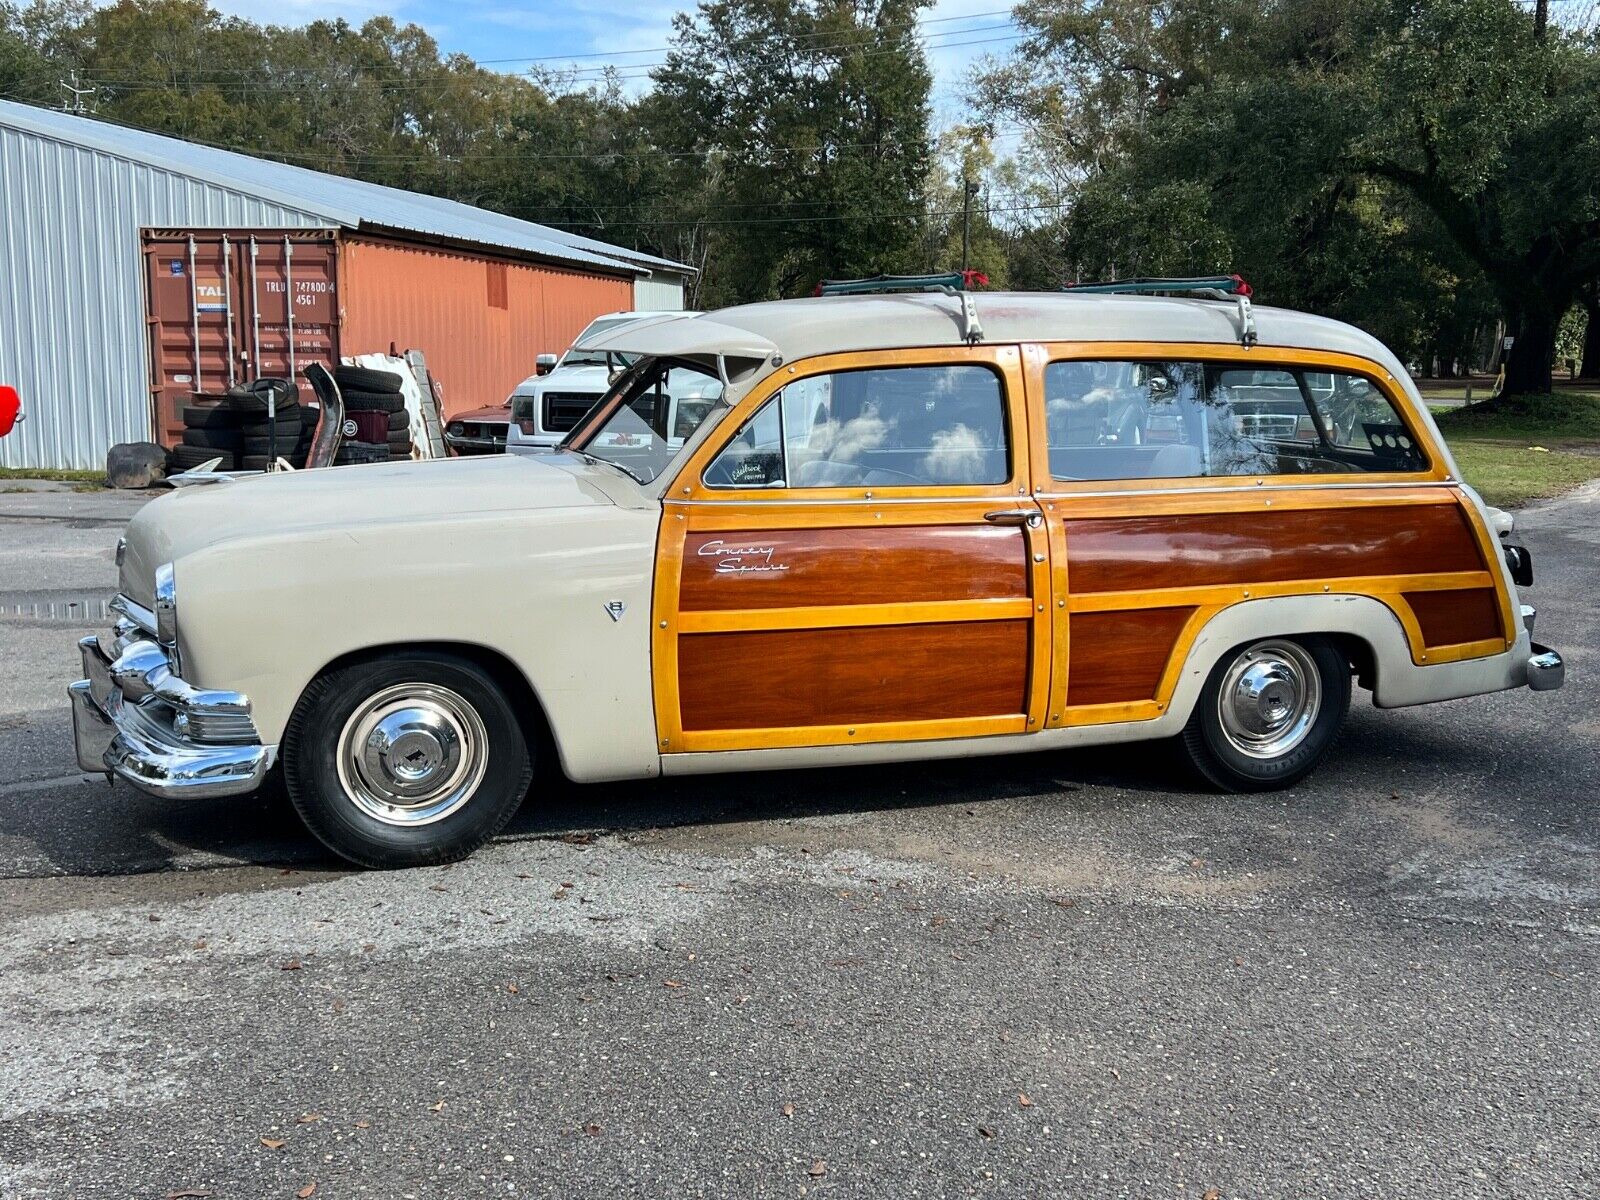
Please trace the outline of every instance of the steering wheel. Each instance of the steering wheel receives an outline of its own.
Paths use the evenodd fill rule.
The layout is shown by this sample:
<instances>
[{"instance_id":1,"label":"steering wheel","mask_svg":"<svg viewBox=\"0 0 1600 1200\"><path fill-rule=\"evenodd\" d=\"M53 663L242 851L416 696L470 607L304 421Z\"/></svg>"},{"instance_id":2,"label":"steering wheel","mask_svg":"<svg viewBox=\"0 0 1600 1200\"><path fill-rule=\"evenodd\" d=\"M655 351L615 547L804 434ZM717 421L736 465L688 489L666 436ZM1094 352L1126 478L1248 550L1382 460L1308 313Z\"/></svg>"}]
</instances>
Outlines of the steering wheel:
<instances>
[{"instance_id":1,"label":"steering wheel","mask_svg":"<svg viewBox=\"0 0 1600 1200\"><path fill-rule=\"evenodd\" d=\"M867 474L890 475L907 481L911 484L917 486L926 485L929 481L913 475L892 469L874 466ZM869 484L864 479L862 483L854 486L875 486L877 481Z\"/></svg>"}]
</instances>

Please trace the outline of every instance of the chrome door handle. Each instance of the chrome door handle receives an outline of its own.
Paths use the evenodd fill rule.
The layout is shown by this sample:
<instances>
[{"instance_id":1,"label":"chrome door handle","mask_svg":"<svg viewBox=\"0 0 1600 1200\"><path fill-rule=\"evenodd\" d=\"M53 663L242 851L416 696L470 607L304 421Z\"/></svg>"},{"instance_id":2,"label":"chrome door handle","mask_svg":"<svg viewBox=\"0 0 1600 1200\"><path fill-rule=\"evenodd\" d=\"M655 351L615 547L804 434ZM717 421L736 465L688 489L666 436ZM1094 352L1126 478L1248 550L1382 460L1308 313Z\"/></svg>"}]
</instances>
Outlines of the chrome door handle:
<instances>
[{"instance_id":1,"label":"chrome door handle","mask_svg":"<svg viewBox=\"0 0 1600 1200\"><path fill-rule=\"evenodd\" d=\"M1042 514L1036 509L1019 508L1019 509L998 510L985 513L985 520L993 524L1035 528L1042 524Z\"/></svg>"}]
</instances>

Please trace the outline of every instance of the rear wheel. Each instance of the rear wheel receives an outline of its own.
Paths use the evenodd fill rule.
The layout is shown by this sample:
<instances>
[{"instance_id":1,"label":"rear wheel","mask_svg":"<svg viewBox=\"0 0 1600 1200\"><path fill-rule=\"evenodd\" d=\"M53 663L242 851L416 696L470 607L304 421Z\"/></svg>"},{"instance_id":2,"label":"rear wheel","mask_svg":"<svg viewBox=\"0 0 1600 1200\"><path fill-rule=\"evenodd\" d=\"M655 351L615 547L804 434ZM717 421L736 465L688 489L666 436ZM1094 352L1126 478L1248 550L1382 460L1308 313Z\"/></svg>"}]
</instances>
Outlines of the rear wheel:
<instances>
[{"instance_id":1,"label":"rear wheel","mask_svg":"<svg viewBox=\"0 0 1600 1200\"><path fill-rule=\"evenodd\" d=\"M514 711L493 679L472 661L441 652L394 655L335 669L312 683L297 707L283 740L284 781L293 804L312 833L336 854L365 867L384 868L437 864L463 858L493 837L513 815L526 794L532 773L531 751Z\"/></svg>"},{"instance_id":2,"label":"rear wheel","mask_svg":"<svg viewBox=\"0 0 1600 1200\"><path fill-rule=\"evenodd\" d=\"M1219 662L1206 681L1181 739L1193 766L1210 784L1227 791L1261 791L1289 787L1312 771L1331 746L1349 709L1351 669L1343 654L1325 637L1306 636L1297 638L1271 638L1237 647Z\"/></svg>"}]
</instances>

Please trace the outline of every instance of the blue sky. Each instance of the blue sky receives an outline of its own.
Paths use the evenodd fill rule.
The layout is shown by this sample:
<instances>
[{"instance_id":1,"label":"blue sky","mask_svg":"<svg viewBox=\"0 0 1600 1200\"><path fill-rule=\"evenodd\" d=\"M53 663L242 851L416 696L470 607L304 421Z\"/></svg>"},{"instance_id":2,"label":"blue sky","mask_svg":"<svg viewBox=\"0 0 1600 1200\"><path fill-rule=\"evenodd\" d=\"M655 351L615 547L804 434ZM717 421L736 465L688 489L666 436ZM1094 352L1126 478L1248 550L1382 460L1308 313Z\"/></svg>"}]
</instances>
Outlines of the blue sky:
<instances>
[{"instance_id":1,"label":"blue sky","mask_svg":"<svg viewBox=\"0 0 1600 1200\"><path fill-rule=\"evenodd\" d=\"M343 17L355 24L382 13L427 27L446 51L461 51L481 61L601 55L544 64L579 68L591 73L608 62L641 80L647 67L661 60L660 48L668 43L672 15L688 6L668 0L540 0L524 6L502 0L212 0L217 9L264 23L299 24L323 17ZM942 0L923 14L923 31L935 77L936 120L940 126L961 117L961 83L972 62L983 53L1002 53L1015 42L1005 0ZM528 61L497 63L501 70L527 69Z\"/></svg>"}]
</instances>

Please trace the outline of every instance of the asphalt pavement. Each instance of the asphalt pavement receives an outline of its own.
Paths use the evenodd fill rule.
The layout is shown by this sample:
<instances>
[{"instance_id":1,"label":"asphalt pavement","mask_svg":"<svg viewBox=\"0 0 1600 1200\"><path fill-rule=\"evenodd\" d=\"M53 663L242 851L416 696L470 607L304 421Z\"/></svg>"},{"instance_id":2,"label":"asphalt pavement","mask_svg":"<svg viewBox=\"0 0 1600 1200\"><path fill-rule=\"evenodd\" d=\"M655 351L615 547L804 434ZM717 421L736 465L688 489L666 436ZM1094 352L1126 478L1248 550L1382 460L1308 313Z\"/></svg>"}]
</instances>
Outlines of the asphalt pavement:
<instances>
[{"instance_id":1,"label":"asphalt pavement","mask_svg":"<svg viewBox=\"0 0 1600 1200\"><path fill-rule=\"evenodd\" d=\"M115 577L110 546L139 498L0 494L0 1179L1 1197L959 1197L1591 1197L1600 1193L1600 720L1599 716L1600 493L1591 491L1523 513L1518 524L1536 559L1540 635L1567 657L1568 687L1380 713L1360 691L1341 746L1312 781L1266 798L1207 795L1150 746L899 767L556 788L533 796L506 836L463 865L398 873L358 874L329 859L272 798L163 804L75 770L63 689Z\"/></svg>"}]
</instances>

